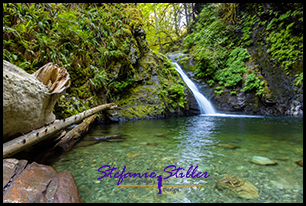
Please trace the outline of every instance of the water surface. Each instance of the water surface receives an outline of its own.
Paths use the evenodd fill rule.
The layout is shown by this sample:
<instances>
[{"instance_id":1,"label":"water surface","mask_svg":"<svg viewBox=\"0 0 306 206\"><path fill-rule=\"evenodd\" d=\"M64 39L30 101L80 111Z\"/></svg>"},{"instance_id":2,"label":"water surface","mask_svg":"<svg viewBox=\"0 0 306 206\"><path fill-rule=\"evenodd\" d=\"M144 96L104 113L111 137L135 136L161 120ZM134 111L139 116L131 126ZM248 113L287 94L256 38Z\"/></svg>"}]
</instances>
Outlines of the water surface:
<instances>
[{"instance_id":1,"label":"water surface","mask_svg":"<svg viewBox=\"0 0 306 206\"><path fill-rule=\"evenodd\" d=\"M222 115L200 115L191 117L173 118L162 120L140 120L108 125L96 125L88 133L75 147L63 155L59 161L55 162L52 166L58 173L65 170L72 173L78 186L83 202L303 202L303 167L299 166L295 162L303 159L303 119L299 117L278 117ZM104 174L97 172L103 164L118 168L115 172L121 172L125 165L127 172L136 173L153 172L165 176L169 175L162 171L166 166L173 165L187 169L192 165L199 167L198 171L206 171L210 176L206 178L171 178L163 181L164 185L184 184L189 185L202 185L202 187L162 187L162 194L158 194L158 187L117 187L118 179L106 177L100 180L96 180ZM239 198L231 198L219 192L215 187L215 182L226 174L235 175L249 181L259 189L259 199L247 200ZM103 136L118 133L125 134L123 142L101 142L97 144L85 147L81 147L84 142L98 136ZM265 166L253 164L249 161L252 156L264 156L279 163L273 166ZM153 182L130 178L124 180L122 184L157 184L156 178ZM240 147L236 149L219 148L217 144L233 144Z\"/></svg>"}]
</instances>

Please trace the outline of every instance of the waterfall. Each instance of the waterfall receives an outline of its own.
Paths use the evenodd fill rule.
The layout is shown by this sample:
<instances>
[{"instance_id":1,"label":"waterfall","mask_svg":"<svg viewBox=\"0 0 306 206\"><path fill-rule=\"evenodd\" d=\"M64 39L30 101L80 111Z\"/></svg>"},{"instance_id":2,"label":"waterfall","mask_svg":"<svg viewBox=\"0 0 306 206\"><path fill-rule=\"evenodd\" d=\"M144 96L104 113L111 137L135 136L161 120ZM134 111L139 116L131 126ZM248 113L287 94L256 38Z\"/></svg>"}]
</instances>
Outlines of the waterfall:
<instances>
[{"instance_id":1,"label":"waterfall","mask_svg":"<svg viewBox=\"0 0 306 206\"><path fill-rule=\"evenodd\" d=\"M216 114L216 113L211 103L201 94L196 86L188 77L181 68L178 63L174 62L175 66L175 68L181 76L184 82L185 82L192 92L200 108L201 115L202 114Z\"/></svg>"}]
</instances>

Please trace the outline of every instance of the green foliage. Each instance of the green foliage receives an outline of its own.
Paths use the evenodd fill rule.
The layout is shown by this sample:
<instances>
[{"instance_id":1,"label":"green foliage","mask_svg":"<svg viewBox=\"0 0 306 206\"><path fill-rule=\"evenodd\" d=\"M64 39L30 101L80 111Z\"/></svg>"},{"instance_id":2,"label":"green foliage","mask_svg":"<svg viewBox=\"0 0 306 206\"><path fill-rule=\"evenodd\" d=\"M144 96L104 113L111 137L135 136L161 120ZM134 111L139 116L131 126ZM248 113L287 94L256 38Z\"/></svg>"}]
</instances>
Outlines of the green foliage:
<instances>
[{"instance_id":1,"label":"green foliage","mask_svg":"<svg viewBox=\"0 0 306 206\"><path fill-rule=\"evenodd\" d=\"M72 80L72 88L81 86L87 82L96 90L106 86L108 81L107 72L108 66L113 62L129 62L127 53L128 53L132 37L130 30L134 26L141 26L141 21L136 18L139 13L133 4L95 4L35 3L20 3L16 4L8 3L3 3L3 58L31 73L35 72L36 69L51 61L67 69ZM134 70L129 70L130 74ZM125 86L119 86L120 89Z\"/></svg>"},{"instance_id":2,"label":"green foliage","mask_svg":"<svg viewBox=\"0 0 306 206\"><path fill-rule=\"evenodd\" d=\"M270 52L274 58L280 61L284 67L287 75L289 74L290 69L296 61L301 61L303 54L303 35L299 36L293 36L292 34L291 27L294 26L295 22L288 24L283 30L281 26L276 27L277 23L275 23L291 16L291 11L289 11L278 18L273 18L267 28L267 30L273 29L269 34L266 40L269 42L269 47L268 52Z\"/></svg>"},{"instance_id":3,"label":"green foliage","mask_svg":"<svg viewBox=\"0 0 306 206\"><path fill-rule=\"evenodd\" d=\"M301 74L296 74L296 79L294 84L295 86L299 86L303 84L303 72L299 73Z\"/></svg>"},{"instance_id":4,"label":"green foliage","mask_svg":"<svg viewBox=\"0 0 306 206\"><path fill-rule=\"evenodd\" d=\"M207 3L199 15L193 32L186 36L184 40L184 46L193 53L193 57L197 60L194 72L199 78L203 78L211 86L216 85L235 89L237 85L241 82L242 76L247 70L245 63L250 57L244 48L252 46L251 51L258 45L263 46L267 45L268 51L273 57L271 60L277 60L281 65L287 75L293 72L297 73L294 84L302 85L303 77L300 63L303 57L303 33L302 35L303 8L301 4L297 5L291 5L296 9L286 10L286 4L282 5L273 5L265 9L259 4L241 4L241 7L246 9L238 11L238 7L233 3L229 4L225 3L219 4L211 3ZM246 84L242 91L250 91L255 88L258 95L269 95L269 90L266 82L258 77L255 72L247 75ZM218 87L214 93L222 94L223 90Z\"/></svg>"},{"instance_id":5,"label":"green foliage","mask_svg":"<svg viewBox=\"0 0 306 206\"><path fill-rule=\"evenodd\" d=\"M288 5L283 3L278 5L273 5L267 8L267 11L263 11L263 10L259 4L254 4L253 8L258 11L253 17L245 13L244 20L241 27L243 32L244 37L240 40L242 44L243 42L246 47L252 44L251 40L249 40L250 34L256 29L255 23L258 23L258 27L263 27L265 30L259 36L263 37L260 43L258 37L256 37L257 43L263 45L267 45L268 51L272 56L272 60L274 59L281 63L281 67L284 71L286 75L291 75L293 71L299 70L300 73L300 68L296 68L299 63L297 62L301 62L303 58L303 36L302 32L303 28L302 24L303 22L303 5L297 3ZM265 16L262 15L265 13Z\"/></svg>"},{"instance_id":6,"label":"green foliage","mask_svg":"<svg viewBox=\"0 0 306 206\"><path fill-rule=\"evenodd\" d=\"M158 93L164 100L169 110L171 110L171 106L174 110L180 108L178 107L185 108L185 104L187 103L185 91L184 87L179 75L175 69L173 64L172 64L168 58L165 58L163 62L163 66L161 67L157 67L157 71L160 83L161 83L162 87L162 88Z\"/></svg>"},{"instance_id":7,"label":"green foliage","mask_svg":"<svg viewBox=\"0 0 306 206\"><path fill-rule=\"evenodd\" d=\"M252 74L248 74L246 77L245 84L247 85L241 90L244 91L250 91L255 88L258 88L260 85L260 80L256 75L255 73L250 73Z\"/></svg>"},{"instance_id":8,"label":"green foliage","mask_svg":"<svg viewBox=\"0 0 306 206\"><path fill-rule=\"evenodd\" d=\"M184 103L185 105L186 101L184 97L184 89L183 85L177 84L173 85L171 85L168 90L168 94L172 99L172 101L171 102L173 107L176 108L177 106L177 102L180 107L184 108Z\"/></svg>"},{"instance_id":9,"label":"green foliage","mask_svg":"<svg viewBox=\"0 0 306 206\"><path fill-rule=\"evenodd\" d=\"M225 23L235 23L235 22L237 19L237 13L238 3L221 3L223 4L219 4L218 9L217 7L219 15L221 15L222 19Z\"/></svg>"},{"instance_id":10,"label":"green foliage","mask_svg":"<svg viewBox=\"0 0 306 206\"><path fill-rule=\"evenodd\" d=\"M221 95L224 91L224 87L216 87L214 93L219 94L217 95Z\"/></svg>"},{"instance_id":11,"label":"green foliage","mask_svg":"<svg viewBox=\"0 0 306 206\"><path fill-rule=\"evenodd\" d=\"M212 80L208 80L207 83L208 83L210 87L214 85L215 83L215 81L211 79Z\"/></svg>"},{"instance_id":12,"label":"green foliage","mask_svg":"<svg viewBox=\"0 0 306 206\"><path fill-rule=\"evenodd\" d=\"M234 87L242 80L242 76L244 72L245 73L247 69L244 62L245 61L249 58L249 56L246 50L239 47L236 47L236 48L232 50L226 62L226 66L222 69L218 69L215 74L214 79L218 81L219 85L223 85L226 87Z\"/></svg>"},{"instance_id":13,"label":"green foliage","mask_svg":"<svg viewBox=\"0 0 306 206\"><path fill-rule=\"evenodd\" d=\"M166 53L169 48L175 49L176 45L174 45L178 39L179 40L182 35L186 30L187 25L183 26L188 22L183 23L182 18L187 18L182 16L184 8L184 4L190 7L190 3L140 3L136 5L142 11L143 17L144 26L146 33L146 37L149 45L152 50L160 52L160 46L162 49L162 53Z\"/></svg>"},{"instance_id":14,"label":"green foliage","mask_svg":"<svg viewBox=\"0 0 306 206\"><path fill-rule=\"evenodd\" d=\"M237 95L237 92L236 91L232 91L231 90L230 95Z\"/></svg>"},{"instance_id":15,"label":"green foliage","mask_svg":"<svg viewBox=\"0 0 306 206\"><path fill-rule=\"evenodd\" d=\"M123 92L126 88L130 87L134 87L138 85L137 84L133 78L130 78L124 81L116 81L109 84L109 88L113 91L114 94L117 94Z\"/></svg>"},{"instance_id":16,"label":"green foliage","mask_svg":"<svg viewBox=\"0 0 306 206\"><path fill-rule=\"evenodd\" d=\"M106 88L107 84L108 79L109 80L106 74L105 70L99 70L97 67L90 65L91 69L95 75L94 78L90 79L89 78L89 83L97 90L102 87Z\"/></svg>"},{"instance_id":17,"label":"green foliage","mask_svg":"<svg viewBox=\"0 0 306 206\"><path fill-rule=\"evenodd\" d=\"M219 85L227 87L235 87L242 79L242 75L247 69L244 62L249 58L246 49L234 46L237 41L237 37L224 22L224 20L219 17L217 11L220 11L220 4L209 4L204 7L199 16L196 26L197 31L188 35L184 40L186 47L192 50L197 61L197 65L194 72L198 77L207 79L207 83L212 87L216 81ZM215 93L219 94L223 94L223 89L216 89ZM234 9L236 8L232 7L230 8Z\"/></svg>"},{"instance_id":18,"label":"green foliage","mask_svg":"<svg viewBox=\"0 0 306 206\"><path fill-rule=\"evenodd\" d=\"M241 91L250 91L254 89L256 90L256 95L260 96L261 95L266 97L269 98L271 97L270 91L267 84L266 80L260 80L260 79L256 73L257 72L253 71L252 72L247 74L246 77L245 81L245 85Z\"/></svg>"}]
</instances>

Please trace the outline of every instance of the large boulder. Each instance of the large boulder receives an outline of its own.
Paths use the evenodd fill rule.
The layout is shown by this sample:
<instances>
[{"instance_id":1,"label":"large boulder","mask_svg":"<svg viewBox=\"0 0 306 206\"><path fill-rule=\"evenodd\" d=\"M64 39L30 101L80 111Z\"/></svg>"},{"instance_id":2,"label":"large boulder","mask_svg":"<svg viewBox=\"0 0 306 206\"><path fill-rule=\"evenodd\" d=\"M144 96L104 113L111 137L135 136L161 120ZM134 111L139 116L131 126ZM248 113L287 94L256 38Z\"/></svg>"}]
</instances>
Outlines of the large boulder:
<instances>
[{"instance_id":1,"label":"large boulder","mask_svg":"<svg viewBox=\"0 0 306 206\"><path fill-rule=\"evenodd\" d=\"M68 72L64 69L55 64L51 63L47 64L31 75L20 68L4 60L3 61L3 142L8 141L24 133L26 133L39 128L47 124L52 123L55 119L55 115L51 112L57 100L61 95L70 85L70 78Z\"/></svg>"},{"instance_id":2,"label":"large boulder","mask_svg":"<svg viewBox=\"0 0 306 206\"><path fill-rule=\"evenodd\" d=\"M3 202L6 203L77 203L81 202L81 198L78 191L75 181L73 177L69 172L65 171L58 173L50 166L47 166L33 162L30 165L26 160L8 159L3 159Z\"/></svg>"}]
</instances>

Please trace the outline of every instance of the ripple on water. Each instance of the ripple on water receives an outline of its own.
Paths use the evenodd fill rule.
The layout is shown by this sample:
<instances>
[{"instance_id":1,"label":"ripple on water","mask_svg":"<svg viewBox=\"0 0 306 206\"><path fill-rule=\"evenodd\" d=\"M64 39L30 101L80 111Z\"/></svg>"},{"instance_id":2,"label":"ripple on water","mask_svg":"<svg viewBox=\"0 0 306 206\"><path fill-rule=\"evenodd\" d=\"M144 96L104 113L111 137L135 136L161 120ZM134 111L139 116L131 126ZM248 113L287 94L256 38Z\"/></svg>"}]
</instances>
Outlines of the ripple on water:
<instances>
[{"instance_id":1,"label":"ripple on water","mask_svg":"<svg viewBox=\"0 0 306 206\"><path fill-rule=\"evenodd\" d=\"M303 148L303 118L281 117L259 117L251 118L247 116L211 116L207 115L183 118L172 118L164 120L156 120L129 122L111 125L98 125L86 135L93 137L117 133L125 134L125 142L102 142L86 147L73 148L62 156L61 161L55 162L52 166L58 172L66 170L72 173L78 186L80 194L84 202L232 202L236 203L249 202L303 202L303 168L294 162L302 160ZM187 187L175 188L163 191L161 195L157 194L158 189L151 187L125 188L117 186L117 179L107 177L100 180L96 179L104 174L97 171L102 165L109 165L121 172L125 165L127 171L133 173L155 172L157 174L167 175L163 170L166 166L174 165L187 169L192 165L197 166L199 171L206 171L210 176L206 179L171 178L164 180L162 184L202 184L200 188ZM239 198L230 198L220 193L215 187L215 182L227 174L234 175L246 179L258 188L260 197L254 200L247 200ZM252 164L249 160L254 156L263 156L278 162L276 166L267 166ZM215 146L219 144L233 144L240 147L233 150ZM157 144L146 145L150 142Z\"/></svg>"}]
</instances>

